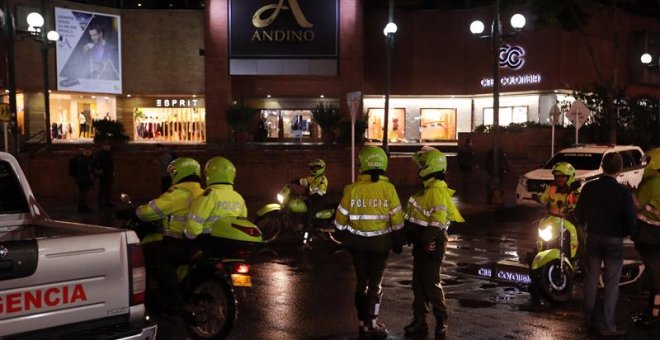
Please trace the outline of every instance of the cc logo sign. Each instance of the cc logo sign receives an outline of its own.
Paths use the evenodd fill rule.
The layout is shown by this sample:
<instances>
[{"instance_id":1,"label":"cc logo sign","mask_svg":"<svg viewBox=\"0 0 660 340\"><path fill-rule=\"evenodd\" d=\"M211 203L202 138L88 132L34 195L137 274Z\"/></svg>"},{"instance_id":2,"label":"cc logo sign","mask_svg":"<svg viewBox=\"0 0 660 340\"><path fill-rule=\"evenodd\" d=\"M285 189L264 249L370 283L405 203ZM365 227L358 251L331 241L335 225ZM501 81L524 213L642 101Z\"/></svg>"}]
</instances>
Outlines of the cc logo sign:
<instances>
[{"instance_id":1,"label":"cc logo sign","mask_svg":"<svg viewBox=\"0 0 660 340\"><path fill-rule=\"evenodd\" d=\"M519 69L524 65L525 61L524 59L525 51L524 49L518 46L512 46L505 44L500 47L499 52L499 63L500 67L507 67L515 70Z\"/></svg>"}]
</instances>

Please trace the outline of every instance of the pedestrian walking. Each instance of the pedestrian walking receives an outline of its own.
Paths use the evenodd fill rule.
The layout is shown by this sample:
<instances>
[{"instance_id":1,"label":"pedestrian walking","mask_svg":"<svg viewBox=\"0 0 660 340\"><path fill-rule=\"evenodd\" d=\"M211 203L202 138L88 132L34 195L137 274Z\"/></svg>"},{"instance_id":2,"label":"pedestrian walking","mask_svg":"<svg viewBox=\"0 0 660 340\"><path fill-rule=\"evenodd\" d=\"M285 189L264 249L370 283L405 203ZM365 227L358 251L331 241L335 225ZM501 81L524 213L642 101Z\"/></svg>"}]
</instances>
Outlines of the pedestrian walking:
<instances>
[{"instance_id":1,"label":"pedestrian walking","mask_svg":"<svg viewBox=\"0 0 660 340\"><path fill-rule=\"evenodd\" d=\"M90 212L91 210L88 203L88 197L94 183L95 178L94 175L94 161L92 157L92 150L88 147L84 147L80 150L80 154L71 159L69 163L69 175L73 177L76 183L78 190L78 211L84 213Z\"/></svg>"},{"instance_id":2,"label":"pedestrian walking","mask_svg":"<svg viewBox=\"0 0 660 340\"><path fill-rule=\"evenodd\" d=\"M646 153L647 160L647 164L644 171L643 179L638 188L635 195L636 201L638 232L634 235L635 247L640 254L651 279L651 284L649 298L649 308L648 313L644 314L642 320L642 325L655 326L660 326L660 148L654 148Z\"/></svg>"},{"instance_id":3,"label":"pedestrian walking","mask_svg":"<svg viewBox=\"0 0 660 340\"><path fill-rule=\"evenodd\" d=\"M604 156L602 161L603 175L597 180L588 183L584 186L574 212L577 222L586 227L586 252L584 317L587 329L597 330L603 335L622 335L626 333L615 325L615 312L619 291L618 284L620 280L623 263L623 238L634 233L636 228L635 211L632 195L629 189L617 182L617 175L621 172L623 163L622 157L617 153L609 153ZM601 262L604 262L604 287L603 310L595 311L599 276L601 272Z\"/></svg>"},{"instance_id":4,"label":"pedestrian walking","mask_svg":"<svg viewBox=\"0 0 660 340\"><path fill-rule=\"evenodd\" d=\"M98 199L98 204L99 208L106 207L113 207L112 198L114 175L114 165L113 156L110 143L108 142L104 142L95 157L95 169L96 175L99 180Z\"/></svg>"},{"instance_id":5,"label":"pedestrian walking","mask_svg":"<svg viewBox=\"0 0 660 340\"><path fill-rule=\"evenodd\" d=\"M356 182L345 187L343 196L337 210L335 224L345 245L351 253L357 280L355 294L355 303L359 324L359 334L361 338L384 339L388 334L386 326L378 322L382 292L382 281L386 263L390 249L397 253L401 252L403 241L403 227L404 217L396 189L384 175L387 168L388 159L383 149L373 146L365 146L359 153L359 175Z\"/></svg>"},{"instance_id":6,"label":"pedestrian walking","mask_svg":"<svg viewBox=\"0 0 660 340\"><path fill-rule=\"evenodd\" d=\"M460 194L465 202L469 202L469 183L470 183L472 174L474 157L474 152L472 148L472 139L468 137L465 141L463 145L458 148L457 159L459 168L461 184L460 188L461 188Z\"/></svg>"},{"instance_id":7,"label":"pedestrian walking","mask_svg":"<svg viewBox=\"0 0 660 340\"><path fill-rule=\"evenodd\" d=\"M404 328L406 335L426 333L428 329L426 317L431 306L436 320L435 339L442 339L446 337L448 312L440 277L442 263L447 247L448 236L447 231L451 222L465 222L452 200L454 191L448 188L445 179L447 164L447 157L437 149L426 147L413 155L413 159L419 169L418 174L423 183L423 190L410 197L406 210L405 218L407 223L405 228L408 242L413 244L413 271L412 286L414 297L412 305L413 313L413 321Z\"/></svg>"}]
</instances>

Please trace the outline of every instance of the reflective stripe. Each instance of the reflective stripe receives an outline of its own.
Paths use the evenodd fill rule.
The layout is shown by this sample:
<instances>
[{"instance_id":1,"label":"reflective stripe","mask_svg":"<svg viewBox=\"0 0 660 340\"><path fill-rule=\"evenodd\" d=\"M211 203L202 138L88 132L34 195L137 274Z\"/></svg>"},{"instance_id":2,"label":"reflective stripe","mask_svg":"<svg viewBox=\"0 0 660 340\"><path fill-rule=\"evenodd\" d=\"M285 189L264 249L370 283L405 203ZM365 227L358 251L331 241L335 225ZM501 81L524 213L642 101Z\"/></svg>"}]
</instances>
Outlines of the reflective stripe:
<instances>
[{"instance_id":1,"label":"reflective stripe","mask_svg":"<svg viewBox=\"0 0 660 340\"><path fill-rule=\"evenodd\" d=\"M179 239L183 239L183 234L181 233L170 230L166 230L163 234L165 236L174 238Z\"/></svg>"},{"instance_id":2,"label":"reflective stripe","mask_svg":"<svg viewBox=\"0 0 660 340\"><path fill-rule=\"evenodd\" d=\"M411 222L422 226L428 226L428 222L420 220L410 216L406 215L406 219Z\"/></svg>"},{"instance_id":3,"label":"reflective stripe","mask_svg":"<svg viewBox=\"0 0 660 340\"><path fill-rule=\"evenodd\" d=\"M432 227L436 227L442 230L447 230L449 226L449 223L445 224L438 222L435 221L430 223L429 224L428 226Z\"/></svg>"},{"instance_id":4,"label":"reflective stripe","mask_svg":"<svg viewBox=\"0 0 660 340\"><path fill-rule=\"evenodd\" d=\"M657 216L660 216L660 209L657 209L650 205L650 204L646 204L648 205L645 205L644 209L649 212Z\"/></svg>"},{"instance_id":5,"label":"reflective stripe","mask_svg":"<svg viewBox=\"0 0 660 340\"><path fill-rule=\"evenodd\" d=\"M212 233L212 229L208 227L204 227L202 233L205 234L210 234Z\"/></svg>"},{"instance_id":6,"label":"reflective stripe","mask_svg":"<svg viewBox=\"0 0 660 340\"><path fill-rule=\"evenodd\" d=\"M650 225L660 227L660 221L656 221L651 219L646 216L641 214L637 214L637 218L642 221Z\"/></svg>"},{"instance_id":7,"label":"reflective stripe","mask_svg":"<svg viewBox=\"0 0 660 340\"><path fill-rule=\"evenodd\" d=\"M406 215L406 219L409 221L424 227L434 227L438 228L442 230L447 230L449 226L449 223L445 224L443 224L439 222L433 221L435 222L431 222L423 221Z\"/></svg>"},{"instance_id":8,"label":"reflective stripe","mask_svg":"<svg viewBox=\"0 0 660 340\"><path fill-rule=\"evenodd\" d=\"M335 220L334 225L335 223L335 227L339 230L346 230L347 226L348 225L343 225L339 223L339 222Z\"/></svg>"},{"instance_id":9,"label":"reflective stripe","mask_svg":"<svg viewBox=\"0 0 660 340\"><path fill-rule=\"evenodd\" d=\"M348 225L344 228L353 234L366 237L371 237L383 235L391 232L391 230L389 229L384 229L373 231L361 231L353 228L349 225ZM343 229L341 229L339 230L345 230Z\"/></svg>"},{"instance_id":10,"label":"reflective stripe","mask_svg":"<svg viewBox=\"0 0 660 340\"><path fill-rule=\"evenodd\" d=\"M352 221L361 220L384 220L386 221L390 219L390 215L349 215L349 219Z\"/></svg>"},{"instance_id":11,"label":"reflective stripe","mask_svg":"<svg viewBox=\"0 0 660 340\"><path fill-rule=\"evenodd\" d=\"M349 215L349 211L341 206L340 204L338 207L338 210L344 215Z\"/></svg>"},{"instance_id":12,"label":"reflective stripe","mask_svg":"<svg viewBox=\"0 0 660 340\"><path fill-rule=\"evenodd\" d=\"M183 223L187 222L187 216L179 216L171 215L170 217L170 221L182 222Z\"/></svg>"},{"instance_id":13,"label":"reflective stripe","mask_svg":"<svg viewBox=\"0 0 660 340\"><path fill-rule=\"evenodd\" d=\"M404 223L399 223L401 224L392 225L391 227L392 231L400 230L401 229L404 227Z\"/></svg>"},{"instance_id":14,"label":"reflective stripe","mask_svg":"<svg viewBox=\"0 0 660 340\"><path fill-rule=\"evenodd\" d=\"M198 236L196 235L195 235L188 231L188 229L185 229L184 232L185 237L192 240L193 239L194 239Z\"/></svg>"},{"instance_id":15,"label":"reflective stripe","mask_svg":"<svg viewBox=\"0 0 660 340\"><path fill-rule=\"evenodd\" d=\"M409 203L413 205L414 208L421 212L424 216L429 217L430 217L431 213L423 209L419 203L412 197L409 199Z\"/></svg>"},{"instance_id":16,"label":"reflective stripe","mask_svg":"<svg viewBox=\"0 0 660 340\"><path fill-rule=\"evenodd\" d=\"M430 212L431 214L436 211L440 210L446 212L447 212L448 209L447 208L445 205L437 205L439 206L432 207L430 210Z\"/></svg>"},{"instance_id":17,"label":"reflective stripe","mask_svg":"<svg viewBox=\"0 0 660 340\"><path fill-rule=\"evenodd\" d=\"M390 210L390 215L393 215L399 212L399 210L400 212L402 208L400 205Z\"/></svg>"},{"instance_id":18,"label":"reflective stripe","mask_svg":"<svg viewBox=\"0 0 660 340\"><path fill-rule=\"evenodd\" d=\"M205 219L199 216L195 215L191 213L192 214L188 214L188 219L192 220L198 223L203 224L205 221Z\"/></svg>"},{"instance_id":19,"label":"reflective stripe","mask_svg":"<svg viewBox=\"0 0 660 340\"><path fill-rule=\"evenodd\" d=\"M223 217L215 215L217 216L209 216L206 220L206 222L211 223L213 223L218 221Z\"/></svg>"},{"instance_id":20,"label":"reflective stripe","mask_svg":"<svg viewBox=\"0 0 660 340\"><path fill-rule=\"evenodd\" d=\"M159 218L165 218L166 216L162 210L158 207L155 201L150 201L148 204L148 205L154 212Z\"/></svg>"}]
</instances>

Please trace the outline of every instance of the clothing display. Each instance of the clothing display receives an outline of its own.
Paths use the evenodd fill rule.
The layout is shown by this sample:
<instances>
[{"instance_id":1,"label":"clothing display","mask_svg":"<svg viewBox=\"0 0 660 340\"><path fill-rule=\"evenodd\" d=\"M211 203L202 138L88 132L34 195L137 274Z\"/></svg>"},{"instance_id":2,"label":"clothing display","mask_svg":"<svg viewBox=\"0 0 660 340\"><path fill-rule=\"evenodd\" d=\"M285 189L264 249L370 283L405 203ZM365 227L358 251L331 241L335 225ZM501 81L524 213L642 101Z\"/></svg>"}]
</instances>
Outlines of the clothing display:
<instances>
[{"instance_id":1,"label":"clothing display","mask_svg":"<svg viewBox=\"0 0 660 340\"><path fill-rule=\"evenodd\" d=\"M206 139L205 114L205 110L196 108L192 109L188 108L138 108L140 114L135 116L135 140L140 141L144 140L165 141L204 142Z\"/></svg>"}]
</instances>

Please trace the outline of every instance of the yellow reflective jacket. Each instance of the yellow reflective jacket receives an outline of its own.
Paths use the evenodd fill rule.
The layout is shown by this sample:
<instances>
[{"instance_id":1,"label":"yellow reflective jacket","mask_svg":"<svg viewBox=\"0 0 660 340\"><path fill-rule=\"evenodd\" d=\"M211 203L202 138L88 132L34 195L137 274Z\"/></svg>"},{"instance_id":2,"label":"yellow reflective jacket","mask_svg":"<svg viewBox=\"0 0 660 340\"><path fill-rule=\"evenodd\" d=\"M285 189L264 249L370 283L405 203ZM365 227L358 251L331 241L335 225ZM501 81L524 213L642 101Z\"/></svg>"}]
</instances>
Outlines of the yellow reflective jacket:
<instances>
[{"instance_id":1,"label":"yellow reflective jacket","mask_svg":"<svg viewBox=\"0 0 660 340\"><path fill-rule=\"evenodd\" d=\"M343 196L336 212L335 223L337 229L347 231L351 236L345 240L347 247L361 250L382 252L389 251L396 241L390 233L402 231L404 218L399 199L396 190L387 177L380 176L378 182L371 182L371 175L360 175L356 182L345 187ZM364 239L374 239L369 241Z\"/></svg>"},{"instance_id":2,"label":"yellow reflective jacket","mask_svg":"<svg viewBox=\"0 0 660 340\"><path fill-rule=\"evenodd\" d=\"M203 190L198 182L182 182L171 187L164 193L157 198L152 200L147 204L139 206L136 211L137 217L145 221L151 221L162 220L164 229L164 234L173 237L181 237L183 235L188 213L194 199L201 195Z\"/></svg>"},{"instance_id":3,"label":"yellow reflective jacket","mask_svg":"<svg viewBox=\"0 0 660 340\"><path fill-rule=\"evenodd\" d=\"M566 216L574 210L579 196L579 191L575 190L569 193L560 192L555 184L550 184L545 190L540 199L541 202L544 206L549 207L551 214L557 216Z\"/></svg>"},{"instance_id":4,"label":"yellow reflective jacket","mask_svg":"<svg viewBox=\"0 0 660 340\"><path fill-rule=\"evenodd\" d=\"M210 233L212 224L223 217L247 217L247 209L244 199L238 192L234 191L233 186L228 184L213 184L206 189L193 203L189 212L186 226L185 233L188 238L194 238L203 233Z\"/></svg>"},{"instance_id":5,"label":"yellow reflective jacket","mask_svg":"<svg viewBox=\"0 0 660 340\"><path fill-rule=\"evenodd\" d=\"M639 205L637 213L637 218L651 226L660 228L660 175L656 175L642 181L636 192L636 197L638 201Z\"/></svg>"},{"instance_id":6,"label":"yellow reflective jacket","mask_svg":"<svg viewBox=\"0 0 660 340\"><path fill-rule=\"evenodd\" d=\"M405 219L411 222L424 227L432 227L429 229L447 230L451 221L460 222L465 221L454 204L451 199L455 191L449 188L444 180L430 179L424 182L424 190L410 197L406 210Z\"/></svg>"},{"instance_id":7,"label":"yellow reflective jacket","mask_svg":"<svg viewBox=\"0 0 660 340\"><path fill-rule=\"evenodd\" d=\"M321 196L325 195L327 191L328 185L328 181L326 175L321 175L317 176L310 176L305 178L301 178L299 181L300 185L306 187L308 190L308 195L317 194Z\"/></svg>"}]
</instances>

